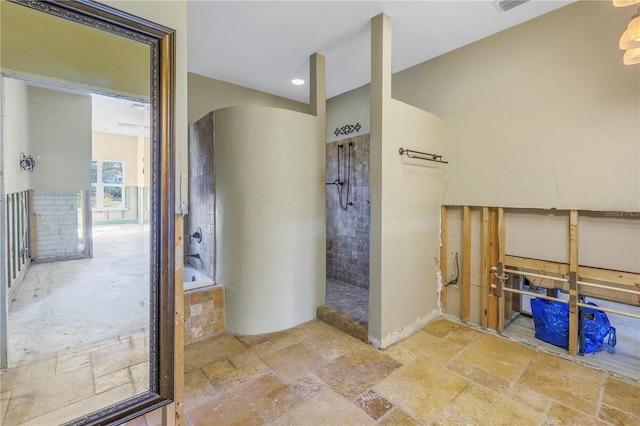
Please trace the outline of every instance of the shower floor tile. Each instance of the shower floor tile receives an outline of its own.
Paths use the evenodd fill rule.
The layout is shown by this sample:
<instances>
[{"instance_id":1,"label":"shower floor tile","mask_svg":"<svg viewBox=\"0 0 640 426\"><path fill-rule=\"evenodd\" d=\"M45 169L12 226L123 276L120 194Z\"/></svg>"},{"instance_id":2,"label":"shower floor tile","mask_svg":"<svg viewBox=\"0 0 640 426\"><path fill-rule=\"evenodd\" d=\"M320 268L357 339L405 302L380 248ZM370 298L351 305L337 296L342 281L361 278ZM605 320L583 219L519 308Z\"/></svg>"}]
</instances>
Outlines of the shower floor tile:
<instances>
[{"instance_id":1,"label":"shower floor tile","mask_svg":"<svg viewBox=\"0 0 640 426\"><path fill-rule=\"evenodd\" d=\"M348 316L357 319L360 323L368 324L368 289L363 288L341 282L333 279L327 278L326 289L326 305Z\"/></svg>"}]
</instances>

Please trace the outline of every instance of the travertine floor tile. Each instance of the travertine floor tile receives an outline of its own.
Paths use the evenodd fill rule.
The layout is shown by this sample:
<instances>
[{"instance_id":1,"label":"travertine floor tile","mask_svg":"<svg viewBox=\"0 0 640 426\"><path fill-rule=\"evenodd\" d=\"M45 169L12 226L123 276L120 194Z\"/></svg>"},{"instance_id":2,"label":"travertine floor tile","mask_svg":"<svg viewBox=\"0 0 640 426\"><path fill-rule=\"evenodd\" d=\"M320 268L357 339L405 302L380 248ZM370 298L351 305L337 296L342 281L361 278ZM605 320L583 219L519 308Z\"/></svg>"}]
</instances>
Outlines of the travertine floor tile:
<instances>
[{"instance_id":1,"label":"travertine floor tile","mask_svg":"<svg viewBox=\"0 0 640 426\"><path fill-rule=\"evenodd\" d=\"M47 380L55 376L56 360L55 358L50 358L48 359L31 364L26 364L20 367L12 368L9 369L0 376L2 387L2 392L15 389L41 381Z\"/></svg>"},{"instance_id":2,"label":"travertine floor tile","mask_svg":"<svg viewBox=\"0 0 640 426\"><path fill-rule=\"evenodd\" d=\"M458 357L458 359L509 381L512 381L519 377L530 362L535 352L534 350L526 347L518 343L512 342L499 337L485 334L469 345Z\"/></svg>"},{"instance_id":3,"label":"travertine floor tile","mask_svg":"<svg viewBox=\"0 0 640 426\"><path fill-rule=\"evenodd\" d=\"M139 394L150 389L150 366L148 361L133 365L129 367L130 373L133 381L134 389L134 393Z\"/></svg>"},{"instance_id":4,"label":"travertine floor tile","mask_svg":"<svg viewBox=\"0 0 640 426\"><path fill-rule=\"evenodd\" d=\"M510 387L510 383L504 379L479 368L475 367L457 359L455 359L447 364L446 368L465 377L466 378L484 386L497 392L504 393Z\"/></svg>"},{"instance_id":5,"label":"travertine floor tile","mask_svg":"<svg viewBox=\"0 0 640 426\"><path fill-rule=\"evenodd\" d=\"M266 341L268 341L268 338L266 336L262 335L248 336L250 335L236 335L235 337L248 348L257 345Z\"/></svg>"},{"instance_id":6,"label":"travertine floor tile","mask_svg":"<svg viewBox=\"0 0 640 426\"><path fill-rule=\"evenodd\" d=\"M507 396L518 402L531 408L539 412L545 412L550 405L551 399L522 385L515 383L511 387L507 392Z\"/></svg>"},{"instance_id":7,"label":"travertine floor tile","mask_svg":"<svg viewBox=\"0 0 640 426\"><path fill-rule=\"evenodd\" d=\"M388 414L378 421L377 426L417 426L420 424L405 412L398 408L393 408Z\"/></svg>"},{"instance_id":8,"label":"travertine floor tile","mask_svg":"<svg viewBox=\"0 0 640 426\"><path fill-rule=\"evenodd\" d=\"M384 349L384 353L400 363L405 364L415 359L418 355L408 349L404 347L399 344L396 344L388 348Z\"/></svg>"},{"instance_id":9,"label":"travertine floor tile","mask_svg":"<svg viewBox=\"0 0 640 426\"><path fill-rule=\"evenodd\" d=\"M83 354L78 356L67 358L58 357L56 367L56 375L61 374L80 368L90 365L90 354Z\"/></svg>"},{"instance_id":10,"label":"travertine floor tile","mask_svg":"<svg viewBox=\"0 0 640 426\"><path fill-rule=\"evenodd\" d=\"M280 424L291 425L321 425L325 426L340 425L374 425L374 420L343 397L328 389L326 389L318 395L299 404L293 408L280 419Z\"/></svg>"},{"instance_id":11,"label":"travertine floor tile","mask_svg":"<svg viewBox=\"0 0 640 426\"><path fill-rule=\"evenodd\" d=\"M516 424L520 426L530 425L534 426L538 425L542 417L541 413L537 412L485 387L474 384L469 384L453 402L448 409L451 413L472 423L483 425L511 425Z\"/></svg>"},{"instance_id":12,"label":"travertine floor tile","mask_svg":"<svg viewBox=\"0 0 640 426\"><path fill-rule=\"evenodd\" d=\"M247 349L232 355L227 359L237 368L239 368L251 362L256 361L269 354L284 348L287 345L280 343L277 344L267 340L250 347Z\"/></svg>"},{"instance_id":13,"label":"travertine floor tile","mask_svg":"<svg viewBox=\"0 0 640 426\"><path fill-rule=\"evenodd\" d=\"M206 375L209 379L211 379L224 374L230 373L236 370L236 369L231 363L228 359L223 359L204 366L201 369Z\"/></svg>"},{"instance_id":14,"label":"travertine floor tile","mask_svg":"<svg viewBox=\"0 0 640 426\"><path fill-rule=\"evenodd\" d=\"M640 425L640 417L624 412L616 408L609 406L605 404L602 404L599 414L599 418L605 421L614 425Z\"/></svg>"},{"instance_id":15,"label":"travertine floor tile","mask_svg":"<svg viewBox=\"0 0 640 426\"><path fill-rule=\"evenodd\" d=\"M604 422L594 417L589 416L584 413L563 405L553 402L544 420L544 425L569 425L594 426L605 425Z\"/></svg>"},{"instance_id":16,"label":"travertine floor tile","mask_svg":"<svg viewBox=\"0 0 640 426\"><path fill-rule=\"evenodd\" d=\"M259 360L260 361L255 361L233 371L210 378L210 382L216 391L223 393L243 385L261 376L271 373L271 370L263 361ZM203 371L207 374L206 367L203 367Z\"/></svg>"},{"instance_id":17,"label":"travertine floor tile","mask_svg":"<svg viewBox=\"0 0 640 426\"><path fill-rule=\"evenodd\" d=\"M213 387L201 369L196 369L184 374L184 408L185 412L189 412L194 409L216 398L219 394Z\"/></svg>"},{"instance_id":18,"label":"travertine floor tile","mask_svg":"<svg viewBox=\"0 0 640 426\"><path fill-rule=\"evenodd\" d=\"M361 341L336 329L328 325L318 321L319 331L322 337L316 336L310 339L306 338L302 340L305 345L327 360L332 360L347 353L356 347L362 345Z\"/></svg>"},{"instance_id":19,"label":"travertine floor tile","mask_svg":"<svg viewBox=\"0 0 640 426\"><path fill-rule=\"evenodd\" d=\"M185 426L222 424L317 425L349 425L353 424L406 425L427 424L443 426L480 425L576 425L605 423L627 425L640 424L636 411L640 399L637 386L568 360L546 354L491 334L487 334L458 323L439 320L405 340L381 352L318 321L313 321L285 331L252 338L243 335L244 344L234 336L221 337L222 348L213 339L189 350L185 364L194 367L185 376L186 410Z\"/></svg>"},{"instance_id":20,"label":"travertine floor tile","mask_svg":"<svg viewBox=\"0 0 640 426\"><path fill-rule=\"evenodd\" d=\"M189 417L194 425L230 425L234 424L241 425L259 425L267 423L283 414L293 406L302 400L290 387L281 381L273 374L268 374L257 379L248 386L243 386L231 392L225 394L189 412Z\"/></svg>"},{"instance_id":21,"label":"travertine floor tile","mask_svg":"<svg viewBox=\"0 0 640 426\"><path fill-rule=\"evenodd\" d=\"M392 403L379 395L374 390L369 390L359 398L356 401L356 405L359 407L375 420L377 420L383 416L394 407Z\"/></svg>"},{"instance_id":22,"label":"travertine floor tile","mask_svg":"<svg viewBox=\"0 0 640 426\"><path fill-rule=\"evenodd\" d=\"M587 382L597 386L601 386L605 374L603 371L585 366L572 360L566 359L543 352L536 352L535 356L532 361L531 368L543 368L547 370L554 370L561 373L564 377L566 377Z\"/></svg>"},{"instance_id":23,"label":"travertine floor tile","mask_svg":"<svg viewBox=\"0 0 640 426\"><path fill-rule=\"evenodd\" d=\"M408 337L398 344L399 346L441 365L445 364L461 351L464 347L436 337L431 334L419 331Z\"/></svg>"},{"instance_id":24,"label":"travertine floor tile","mask_svg":"<svg viewBox=\"0 0 640 426\"><path fill-rule=\"evenodd\" d=\"M433 421L432 426L471 426L475 423L471 423L459 417L452 414L447 410L445 410Z\"/></svg>"},{"instance_id":25,"label":"travertine floor tile","mask_svg":"<svg viewBox=\"0 0 640 426\"><path fill-rule=\"evenodd\" d=\"M374 388L379 394L401 408L417 420L423 423L428 423L468 385L468 381L430 361L422 358L417 359L399 368L378 384Z\"/></svg>"},{"instance_id":26,"label":"travertine floor tile","mask_svg":"<svg viewBox=\"0 0 640 426\"><path fill-rule=\"evenodd\" d=\"M451 321L443 319L438 319L431 322L421 329L423 331L429 333L437 337L442 338L446 336L451 332L457 330L463 326L458 323Z\"/></svg>"},{"instance_id":27,"label":"travertine floor tile","mask_svg":"<svg viewBox=\"0 0 640 426\"><path fill-rule=\"evenodd\" d=\"M101 394L78 401L69 405L56 407L55 410L26 422L20 426L30 426L57 425L67 423L77 418L79 413L90 413L95 411L100 408L109 406L133 396L133 389L131 385L127 384L102 393Z\"/></svg>"},{"instance_id":28,"label":"travertine floor tile","mask_svg":"<svg viewBox=\"0 0 640 426\"><path fill-rule=\"evenodd\" d=\"M462 346L466 346L477 339L484 335L482 332L473 329L469 327L460 327L449 332L444 338L446 341L457 344Z\"/></svg>"},{"instance_id":29,"label":"travertine floor tile","mask_svg":"<svg viewBox=\"0 0 640 426\"><path fill-rule=\"evenodd\" d=\"M9 424L17 424L38 417L62 407L70 405L87 398L93 396L93 378L90 367L85 367L41 381L36 377L31 384L13 390L5 420Z\"/></svg>"},{"instance_id":30,"label":"travertine floor tile","mask_svg":"<svg viewBox=\"0 0 640 426\"><path fill-rule=\"evenodd\" d=\"M330 363L318 369L316 373L323 381L331 386L334 391L352 400L359 396L366 390L387 376L394 370L400 366L398 362L378 351L368 346L363 345L355 349L351 352L338 358Z\"/></svg>"},{"instance_id":31,"label":"travertine floor tile","mask_svg":"<svg viewBox=\"0 0 640 426\"><path fill-rule=\"evenodd\" d=\"M185 372L229 357L236 353L243 351L245 347L241 342L232 335L225 334L221 334L209 339L205 340L186 346L184 354L184 366Z\"/></svg>"},{"instance_id":32,"label":"travertine floor tile","mask_svg":"<svg viewBox=\"0 0 640 426\"><path fill-rule=\"evenodd\" d=\"M546 363L541 360L549 360L550 357L536 357L527 368L518 381L518 383L544 395L555 401L557 401L591 415L596 415L597 403L600 396L600 385L594 383L587 378L593 374L602 376L603 373L565 360L560 359ZM579 378L579 371L583 371L585 378Z\"/></svg>"},{"instance_id":33,"label":"travertine floor tile","mask_svg":"<svg viewBox=\"0 0 640 426\"><path fill-rule=\"evenodd\" d=\"M290 384L290 386L301 398L305 400L310 398L318 394L328 387L327 385L314 374L309 374Z\"/></svg>"},{"instance_id":34,"label":"travertine floor tile","mask_svg":"<svg viewBox=\"0 0 640 426\"><path fill-rule=\"evenodd\" d=\"M4 418L7 411L8 405L11 397L12 391L8 391L0 393L0 424L4 424Z\"/></svg>"},{"instance_id":35,"label":"travertine floor tile","mask_svg":"<svg viewBox=\"0 0 640 426\"><path fill-rule=\"evenodd\" d=\"M130 374L128 368L124 368L124 369L109 373L103 376L95 377L94 382L95 389L95 393L98 394L117 387L127 384L131 382Z\"/></svg>"},{"instance_id":36,"label":"travertine floor tile","mask_svg":"<svg viewBox=\"0 0 640 426\"><path fill-rule=\"evenodd\" d=\"M91 352L91 361L95 376L101 376L140 363L149 361L149 347L146 339L140 338L126 341L117 345Z\"/></svg>"},{"instance_id":37,"label":"travertine floor tile","mask_svg":"<svg viewBox=\"0 0 640 426\"><path fill-rule=\"evenodd\" d=\"M631 384L625 381L609 376L604 387L603 402L608 405L619 409L629 413L635 416L640 416L640 386Z\"/></svg>"},{"instance_id":38,"label":"travertine floor tile","mask_svg":"<svg viewBox=\"0 0 640 426\"><path fill-rule=\"evenodd\" d=\"M298 343L273 353L264 357L263 360L273 370L287 383L291 383L299 379L320 366L326 363L325 359L315 353L302 344Z\"/></svg>"}]
</instances>

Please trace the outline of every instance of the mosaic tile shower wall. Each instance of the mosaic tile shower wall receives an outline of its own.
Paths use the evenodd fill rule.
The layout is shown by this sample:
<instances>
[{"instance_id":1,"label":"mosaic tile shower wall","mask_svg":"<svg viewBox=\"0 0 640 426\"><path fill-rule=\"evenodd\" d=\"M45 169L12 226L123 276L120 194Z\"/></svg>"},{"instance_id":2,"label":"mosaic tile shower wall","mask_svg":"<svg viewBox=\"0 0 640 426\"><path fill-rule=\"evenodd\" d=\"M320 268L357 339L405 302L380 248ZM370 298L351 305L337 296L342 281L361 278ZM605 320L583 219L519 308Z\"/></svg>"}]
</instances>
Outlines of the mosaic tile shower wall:
<instances>
[{"instance_id":1,"label":"mosaic tile shower wall","mask_svg":"<svg viewBox=\"0 0 640 426\"><path fill-rule=\"evenodd\" d=\"M213 161L213 111L189 126L189 210L185 222L185 254L199 254L200 258L186 257L186 263L205 273L208 277L213 277L214 261L214 184ZM195 237L188 238L193 235L200 226L202 238L199 243Z\"/></svg>"},{"instance_id":2,"label":"mosaic tile shower wall","mask_svg":"<svg viewBox=\"0 0 640 426\"><path fill-rule=\"evenodd\" d=\"M349 284L369 289L369 223L370 215L369 192L369 134L326 143L326 182L342 181L343 185L330 184L326 186L327 219L327 277ZM353 144L351 148L351 166L349 174L349 143ZM340 150L340 175L338 175L338 150ZM342 191L342 204L340 200L339 187ZM353 204L347 205L347 194L348 202Z\"/></svg>"}]
</instances>

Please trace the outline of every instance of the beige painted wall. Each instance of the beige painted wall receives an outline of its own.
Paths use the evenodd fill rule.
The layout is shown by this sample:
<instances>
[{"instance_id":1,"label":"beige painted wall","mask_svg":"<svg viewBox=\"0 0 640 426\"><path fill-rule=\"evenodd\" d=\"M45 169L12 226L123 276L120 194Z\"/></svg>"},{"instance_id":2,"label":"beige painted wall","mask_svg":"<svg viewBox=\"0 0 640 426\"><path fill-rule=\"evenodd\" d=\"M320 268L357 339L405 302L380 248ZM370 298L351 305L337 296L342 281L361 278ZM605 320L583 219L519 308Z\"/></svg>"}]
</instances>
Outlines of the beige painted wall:
<instances>
[{"instance_id":1,"label":"beige painted wall","mask_svg":"<svg viewBox=\"0 0 640 426\"><path fill-rule=\"evenodd\" d=\"M193 123L210 112L227 107L247 105L273 107L286 109L301 112L309 112L309 105L288 99L251 89L192 73L188 73L188 105L189 109L188 118L189 123Z\"/></svg>"},{"instance_id":2,"label":"beige painted wall","mask_svg":"<svg viewBox=\"0 0 640 426\"><path fill-rule=\"evenodd\" d=\"M125 186L143 186L143 182L140 178L140 170L142 169L143 159L138 157L139 149L139 138L134 136L119 135L97 132L92 133L92 159L125 161Z\"/></svg>"},{"instance_id":3,"label":"beige painted wall","mask_svg":"<svg viewBox=\"0 0 640 426\"><path fill-rule=\"evenodd\" d=\"M446 124L445 154L450 161L444 175L444 203L451 204L640 211L640 67L622 65L622 53L617 47L620 34L626 27L632 11L613 7L610 2L580 1L539 18L417 66L395 76L394 96L444 117Z\"/></svg>"},{"instance_id":4,"label":"beige painted wall","mask_svg":"<svg viewBox=\"0 0 640 426\"><path fill-rule=\"evenodd\" d=\"M20 164L21 154L32 155L31 151L29 129L29 101L27 85L23 81L9 78L2 78L3 90L2 109L3 113L2 140L6 142L3 145L3 157L7 160L4 164L4 182L6 194L27 190L31 188L31 173L22 169Z\"/></svg>"},{"instance_id":5,"label":"beige painted wall","mask_svg":"<svg viewBox=\"0 0 640 426\"><path fill-rule=\"evenodd\" d=\"M227 332L246 334L259 334L285 329L315 318L316 308L324 303L325 279L325 149L321 134L317 131L320 118L282 109L250 106L228 108L215 111L215 139L216 247L215 281L225 286L225 319Z\"/></svg>"},{"instance_id":6,"label":"beige painted wall","mask_svg":"<svg viewBox=\"0 0 640 426\"><path fill-rule=\"evenodd\" d=\"M439 314L436 272L436 261L439 251L439 221L441 193L441 165L399 155L399 147L431 153L439 153L442 147L443 131L442 120L436 116L391 98L391 19L384 14L371 19L372 62L371 110L370 184L371 192L369 323L369 340L374 346L383 348L407 336Z\"/></svg>"},{"instance_id":7,"label":"beige painted wall","mask_svg":"<svg viewBox=\"0 0 640 426\"><path fill-rule=\"evenodd\" d=\"M0 62L3 68L18 67L19 63L27 63L28 69L19 70L19 74L29 73L47 75L57 70L63 72L62 76L54 73L52 80L79 81L83 87L98 89L102 92L117 93L135 97L147 97L149 87L148 72L139 71L142 66L148 71L148 48L120 38L117 47L96 48L97 44L114 37L110 35L88 35L82 30L77 28L72 31L65 29L60 31L72 38L67 45L49 45L42 55L30 55L26 59L24 54L20 52L25 44L41 50L41 40L50 40L53 29L62 24L54 23L48 24L22 35L19 43L10 49L7 41L11 39L5 31L23 31L13 25L12 16L4 11L16 6L2 0L0 4L2 8L2 45ZM187 167L187 94L186 2L180 1L167 2L138 0L123 0L101 2L117 9L168 27L176 31L176 57L175 70L176 74L175 107L176 119L175 126L176 148L176 210L178 214L186 204L187 187L186 183ZM8 55L18 49L16 62L9 62ZM82 46L78 43L83 39L89 40L90 44ZM65 58L65 64L60 66L54 64L61 64L56 58ZM66 69L68 61L74 66ZM143 53L131 53L132 49ZM105 57L110 63L104 62ZM124 62L127 66L121 67Z\"/></svg>"},{"instance_id":8,"label":"beige painted wall","mask_svg":"<svg viewBox=\"0 0 640 426\"><path fill-rule=\"evenodd\" d=\"M328 142L339 140L357 135L370 133L370 120L369 113L370 91L370 85L368 84L342 95L332 98L327 101L327 115L326 138ZM339 129L348 124L354 125L358 122L362 127L358 132L348 135L340 135L336 136L334 133L337 127Z\"/></svg>"},{"instance_id":9,"label":"beige painted wall","mask_svg":"<svg viewBox=\"0 0 640 426\"><path fill-rule=\"evenodd\" d=\"M176 77L175 90L175 123L176 159L176 212L181 213L185 210L188 191L187 183L188 169L188 151L187 138L188 134L187 107L187 1L158 1L136 0L110 0L103 3L153 22L163 25L176 31L175 50L176 55L175 70Z\"/></svg>"},{"instance_id":10,"label":"beige painted wall","mask_svg":"<svg viewBox=\"0 0 640 426\"><path fill-rule=\"evenodd\" d=\"M32 155L36 162L32 177L32 189L37 190L66 191L90 190L91 132L91 112L92 104L90 95L82 95L56 91L32 86L28 88L29 94L29 124Z\"/></svg>"},{"instance_id":11,"label":"beige painted wall","mask_svg":"<svg viewBox=\"0 0 640 426\"><path fill-rule=\"evenodd\" d=\"M382 294L382 323L381 334L384 347L397 340L396 334L408 326L425 323L435 315L438 300L435 262L439 253L439 225L442 165L400 156L398 152L400 147L426 152L440 153L442 146L442 120L438 117L391 98L383 120L382 175L382 208L381 235L382 241L381 264Z\"/></svg>"},{"instance_id":12,"label":"beige painted wall","mask_svg":"<svg viewBox=\"0 0 640 426\"><path fill-rule=\"evenodd\" d=\"M92 90L112 92L144 99L149 98L149 46L88 27L68 20L57 18L23 6L4 1L0 2L1 12L2 68L21 75L42 76L58 81L79 83Z\"/></svg>"},{"instance_id":13,"label":"beige painted wall","mask_svg":"<svg viewBox=\"0 0 640 426\"><path fill-rule=\"evenodd\" d=\"M443 170L443 203L458 205L490 205L521 207L640 211L640 66L623 66L618 40L630 17L630 8L615 8L608 2L580 1L526 23L393 75L393 97L438 115L444 119L445 133L443 153L450 162ZM361 120L366 113L365 89L357 89L328 101L327 130L348 122Z\"/></svg>"}]
</instances>

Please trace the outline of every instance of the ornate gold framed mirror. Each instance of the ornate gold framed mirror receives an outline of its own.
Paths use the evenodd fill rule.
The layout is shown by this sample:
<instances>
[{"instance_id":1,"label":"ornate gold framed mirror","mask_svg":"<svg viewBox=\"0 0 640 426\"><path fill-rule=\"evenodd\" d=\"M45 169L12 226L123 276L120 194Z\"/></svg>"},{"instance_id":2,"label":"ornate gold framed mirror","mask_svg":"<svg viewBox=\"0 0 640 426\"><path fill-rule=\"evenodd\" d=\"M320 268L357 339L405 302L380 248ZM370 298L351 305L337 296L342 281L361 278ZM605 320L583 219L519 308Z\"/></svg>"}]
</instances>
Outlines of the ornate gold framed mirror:
<instances>
[{"instance_id":1,"label":"ornate gold framed mirror","mask_svg":"<svg viewBox=\"0 0 640 426\"><path fill-rule=\"evenodd\" d=\"M3 260L0 269L0 391L2 398L1 424L117 424L170 403L173 399L174 333L174 239L174 84L175 31L93 1L0 0L2 8L1 60L2 130L0 134L0 253ZM115 110L138 116L141 122L132 125ZM102 110L109 110L102 122L95 117Z\"/></svg>"}]
</instances>

